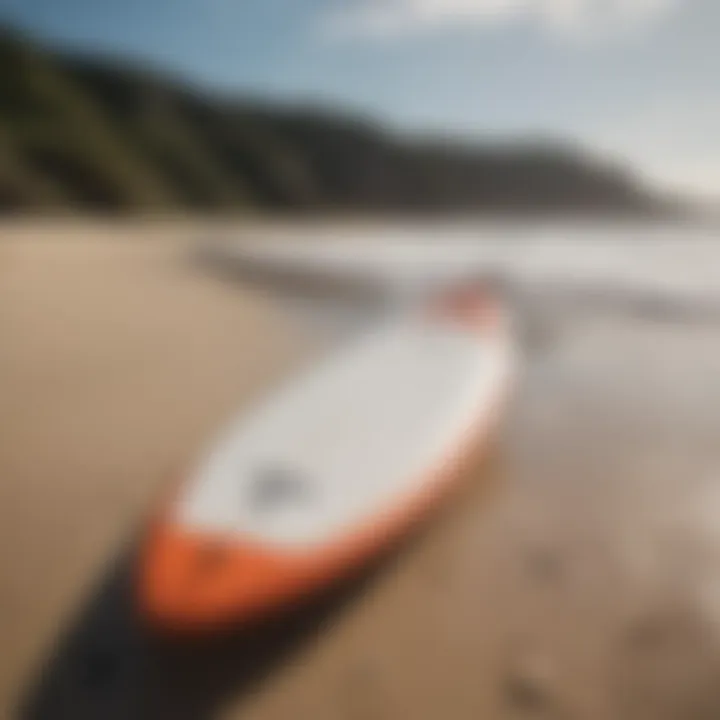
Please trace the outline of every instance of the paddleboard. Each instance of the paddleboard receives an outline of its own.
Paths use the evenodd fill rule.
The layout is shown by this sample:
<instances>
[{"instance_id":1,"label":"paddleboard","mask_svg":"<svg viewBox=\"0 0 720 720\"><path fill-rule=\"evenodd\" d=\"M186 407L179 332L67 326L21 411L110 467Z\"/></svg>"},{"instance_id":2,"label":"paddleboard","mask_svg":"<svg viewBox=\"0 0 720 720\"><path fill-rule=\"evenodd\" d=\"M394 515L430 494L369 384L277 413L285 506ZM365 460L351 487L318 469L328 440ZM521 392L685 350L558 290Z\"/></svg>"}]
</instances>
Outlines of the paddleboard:
<instances>
[{"instance_id":1,"label":"paddleboard","mask_svg":"<svg viewBox=\"0 0 720 720\"><path fill-rule=\"evenodd\" d=\"M509 318L498 303L479 292L466 290L434 300L427 306L391 319L280 390L252 412L237 418L190 471L171 500L164 504L150 528L140 556L139 599L143 614L156 627L182 631L202 630L233 622L246 623L280 610L343 578L392 546L438 505L462 476L462 461L489 440L503 409L512 374L513 350Z\"/></svg>"}]
</instances>

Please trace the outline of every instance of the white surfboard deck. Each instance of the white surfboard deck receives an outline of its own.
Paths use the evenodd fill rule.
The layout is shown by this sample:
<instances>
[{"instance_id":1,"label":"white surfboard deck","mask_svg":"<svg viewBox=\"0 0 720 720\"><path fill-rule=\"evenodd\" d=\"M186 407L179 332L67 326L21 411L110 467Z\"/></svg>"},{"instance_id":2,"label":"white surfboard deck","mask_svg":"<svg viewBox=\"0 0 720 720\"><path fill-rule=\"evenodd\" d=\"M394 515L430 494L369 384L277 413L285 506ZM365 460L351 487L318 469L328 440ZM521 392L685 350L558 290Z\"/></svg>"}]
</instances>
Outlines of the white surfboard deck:
<instances>
[{"instance_id":1,"label":"white surfboard deck","mask_svg":"<svg viewBox=\"0 0 720 720\"><path fill-rule=\"evenodd\" d=\"M196 468L180 497L175 512L175 522L189 530L232 537L288 551L325 544L347 529L367 523L387 509L421 490L430 469L439 466L461 438L494 410L512 367L512 351L506 322L485 333L445 319L409 314L389 320L279 392L261 407L236 420Z\"/></svg>"}]
</instances>

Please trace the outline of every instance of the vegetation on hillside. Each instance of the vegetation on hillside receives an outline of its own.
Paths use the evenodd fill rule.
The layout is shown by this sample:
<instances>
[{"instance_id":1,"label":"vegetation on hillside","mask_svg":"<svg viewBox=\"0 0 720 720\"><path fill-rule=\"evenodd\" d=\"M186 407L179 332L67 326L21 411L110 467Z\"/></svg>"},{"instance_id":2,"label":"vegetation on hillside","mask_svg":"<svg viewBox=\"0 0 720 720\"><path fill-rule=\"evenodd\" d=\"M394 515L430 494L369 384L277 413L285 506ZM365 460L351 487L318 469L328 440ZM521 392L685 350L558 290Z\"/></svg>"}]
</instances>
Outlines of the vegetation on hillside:
<instances>
[{"instance_id":1,"label":"vegetation on hillside","mask_svg":"<svg viewBox=\"0 0 720 720\"><path fill-rule=\"evenodd\" d=\"M198 211L240 211L252 209L307 211L576 211L651 212L661 205L623 171L560 147L531 146L485 147L391 135L370 123L325 112L264 106L193 91L178 81L118 64L48 51L7 29L0 31L0 210L7 212L71 209L131 212L187 208Z\"/></svg>"}]
</instances>

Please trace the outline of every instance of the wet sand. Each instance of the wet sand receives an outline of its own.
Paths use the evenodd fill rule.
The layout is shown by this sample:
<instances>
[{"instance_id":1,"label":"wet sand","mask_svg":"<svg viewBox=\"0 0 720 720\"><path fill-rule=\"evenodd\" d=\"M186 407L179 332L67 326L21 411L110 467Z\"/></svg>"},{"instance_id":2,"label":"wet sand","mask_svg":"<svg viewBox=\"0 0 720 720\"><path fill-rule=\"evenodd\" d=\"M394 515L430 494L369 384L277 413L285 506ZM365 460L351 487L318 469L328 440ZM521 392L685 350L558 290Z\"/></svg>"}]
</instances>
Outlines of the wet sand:
<instances>
[{"instance_id":1,"label":"wet sand","mask_svg":"<svg viewBox=\"0 0 720 720\"><path fill-rule=\"evenodd\" d=\"M244 681L237 655L203 655L204 673L223 672L223 685L193 688L193 672L177 672L172 650L152 656L153 672L164 677L166 700L143 706L143 692L129 717L316 718L714 718L720 714L720 420L720 329L629 320L618 313L579 320L566 313L547 317L545 342L531 350L500 447L469 476L466 491L385 567L316 618L321 627L270 662L261 680ZM270 296L212 276L186 261L187 229L157 225L150 228L7 228L0 246L0 498L0 715L11 714L21 698L31 706L44 691L40 669L63 661L53 646L61 635L85 621L87 603L98 605L96 584L133 535L159 489L228 415L318 352L333 338L307 329ZM93 717L94 702L77 705L63 693L46 707L41 717ZM260 638L245 654L246 666L269 643Z\"/></svg>"}]
</instances>

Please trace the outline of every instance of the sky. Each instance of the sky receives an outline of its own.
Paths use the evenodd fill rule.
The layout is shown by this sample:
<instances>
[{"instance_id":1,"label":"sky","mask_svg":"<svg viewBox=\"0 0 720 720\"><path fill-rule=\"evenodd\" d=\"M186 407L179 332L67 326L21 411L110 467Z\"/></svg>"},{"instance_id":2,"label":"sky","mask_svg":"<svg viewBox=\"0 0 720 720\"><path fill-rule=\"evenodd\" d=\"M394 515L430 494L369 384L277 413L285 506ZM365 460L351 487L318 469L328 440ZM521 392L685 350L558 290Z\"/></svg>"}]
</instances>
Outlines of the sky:
<instances>
[{"instance_id":1,"label":"sky","mask_svg":"<svg viewBox=\"0 0 720 720\"><path fill-rule=\"evenodd\" d=\"M135 57L178 73L199 84L287 101L318 103L362 114L394 127L488 139L536 136L577 142L589 150L632 165L640 175L660 187L706 197L720 198L720 0L0 0L0 17L45 40L86 50Z\"/></svg>"}]
</instances>

